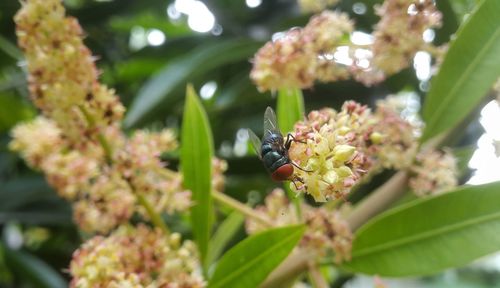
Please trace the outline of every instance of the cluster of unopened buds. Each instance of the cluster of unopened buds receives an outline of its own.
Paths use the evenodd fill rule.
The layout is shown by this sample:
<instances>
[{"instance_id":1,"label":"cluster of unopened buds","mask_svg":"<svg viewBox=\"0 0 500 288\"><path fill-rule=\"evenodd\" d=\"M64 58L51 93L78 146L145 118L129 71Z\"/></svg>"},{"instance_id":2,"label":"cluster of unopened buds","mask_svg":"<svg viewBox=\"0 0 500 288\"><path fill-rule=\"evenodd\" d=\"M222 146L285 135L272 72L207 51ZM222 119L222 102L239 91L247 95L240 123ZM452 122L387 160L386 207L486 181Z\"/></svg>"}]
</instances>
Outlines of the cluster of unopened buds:
<instances>
[{"instance_id":1,"label":"cluster of unopened buds","mask_svg":"<svg viewBox=\"0 0 500 288\"><path fill-rule=\"evenodd\" d=\"M396 97L389 97L384 101L379 101L373 113L368 107L352 101L346 102L339 111L327 108L309 113L305 120L297 123L292 134L299 141L294 141L289 150L289 158L303 169L295 169L294 179L300 179L301 185L291 184L290 188L295 191L309 193L317 202L324 202L331 199L345 199L355 184L359 183L366 174L370 172L376 173L382 169L409 169L413 171L410 183L418 183L419 188L413 190L419 195L435 193L457 185L456 174L456 164L452 155L448 153L443 154L433 150L427 154L417 154L418 148L418 136L420 127L402 118L398 110ZM430 168L434 171L433 175L427 175Z\"/></svg>"},{"instance_id":2,"label":"cluster of unopened buds","mask_svg":"<svg viewBox=\"0 0 500 288\"><path fill-rule=\"evenodd\" d=\"M189 241L182 242L179 234L166 235L159 229L153 229L143 225L135 227L125 225L120 227L107 237L96 236L84 243L82 247L75 251L70 266L70 271L73 276L70 286L75 288L108 287L175 287L198 288L207 286L199 272L199 264L195 244Z\"/></svg>"},{"instance_id":3,"label":"cluster of unopened buds","mask_svg":"<svg viewBox=\"0 0 500 288\"><path fill-rule=\"evenodd\" d=\"M328 53L333 52L334 48L341 45L343 36L353 32L353 24L345 13L325 11L317 16L313 17L308 25L303 28L293 28L271 42L266 43L257 53L253 61L254 65L250 75L260 91L270 90L274 91L286 87L308 88L312 86L316 80L333 81L349 78L347 70L337 65L332 61L328 60Z\"/></svg>"},{"instance_id":4,"label":"cluster of unopened buds","mask_svg":"<svg viewBox=\"0 0 500 288\"><path fill-rule=\"evenodd\" d=\"M275 91L281 88L309 88L313 86L315 81L326 82L332 82L352 78L369 86L381 82L388 76L396 73L409 66L413 58L418 51L426 51L437 56L442 54L439 49L424 41L423 34L429 29L437 27L441 24L441 14L437 9L433 0L386 0L382 5L375 7L376 14L381 17L372 34L373 43L364 45L358 45L348 40L349 36L354 30L354 24L345 13L326 11L312 17L304 28L293 28L272 41L267 43L258 51L253 60L254 65L250 75L260 91ZM316 10L312 3L322 6L334 4L335 1L302 1L306 10Z\"/></svg>"},{"instance_id":5,"label":"cluster of unopened buds","mask_svg":"<svg viewBox=\"0 0 500 288\"><path fill-rule=\"evenodd\" d=\"M403 119L394 111L388 111L382 103L373 113L368 107L352 101L347 101L339 111L327 108L317 111L311 111L305 120L295 124L294 136L300 140L293 143L289 151L290 159L302 168L296 170L297 178L302 179L303 185L298 187L291 185L292 189L298 191L306 191L317 201L322 202L332 199L344 198L355 184L369 171L384 168L403 168L410 165L415 154L417 145L417 140L411 125Z\"/></svg>"},{"instance_id":6,"label":"cluster of unopened buds","mask_svg":"<svg viewBox=\"0 0 500 288\"><path fill-rule=\"evenodd\" d=\"M341 217L340 212L322 207L319 208L310 206L305 203L301 203L300 207L303 218L299 217L296 206L290 202L282 189L275 189L266 197L264 205L255 208L255 212L265 218L276 227L296 224L301 223L305 223L307 228L301 241L299 247L306 249L320 257L333 252L335 255L335 260L338 264L343 261L350 260L350 255L353 237L352 233L348 225ZM246 222L246 229L247 233L252 234L264 230L268 228L261 223L249 217Z\"/></svg>"},{"instance_id":7,"label":"cluster of unopened buds","mask_svg":"<svg viewBox=\"0 0 500 288\"><path fill-rule=\"evenodd\" d=\"M457 177L458 175L456 160L449 150L437 151L439 150L432 150L430 151L423 151L417 155L414 163L410 168L412 175L409 181L409 186L417 196L424 196L442 193L452 189L458 185Z\"/></svg>"}]
</instances>

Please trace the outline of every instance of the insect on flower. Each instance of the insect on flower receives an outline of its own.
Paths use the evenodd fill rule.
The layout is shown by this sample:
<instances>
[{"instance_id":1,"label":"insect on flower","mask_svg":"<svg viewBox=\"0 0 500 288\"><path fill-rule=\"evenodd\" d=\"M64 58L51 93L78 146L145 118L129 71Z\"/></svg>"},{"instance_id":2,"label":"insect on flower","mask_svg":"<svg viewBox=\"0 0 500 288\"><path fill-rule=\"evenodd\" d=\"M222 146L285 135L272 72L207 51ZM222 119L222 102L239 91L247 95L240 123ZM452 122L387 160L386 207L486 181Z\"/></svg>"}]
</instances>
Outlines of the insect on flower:
<instances>
[{"instance_id":1,"label":"insect on flower","mask_svg":"<svg viewBox=\"0 0 500 288\"><path fill-rule=\"evenodd\" d=\"M296 175L294 175L294 166L299 169L308 172L312 172L303 169L289 159L288 151L293 141L301 142L288 132L286 139L285 140L277 124L275 113L271 107L267 107L264 116L264 134L261 143L261 141L252 130L248 129L249 136L252 144L259 158L263 162L265 167L271 175L272 179L276 181L292 181L296 185L295 181L303 183L302 179Z\"/></svg>"}]
</instances>

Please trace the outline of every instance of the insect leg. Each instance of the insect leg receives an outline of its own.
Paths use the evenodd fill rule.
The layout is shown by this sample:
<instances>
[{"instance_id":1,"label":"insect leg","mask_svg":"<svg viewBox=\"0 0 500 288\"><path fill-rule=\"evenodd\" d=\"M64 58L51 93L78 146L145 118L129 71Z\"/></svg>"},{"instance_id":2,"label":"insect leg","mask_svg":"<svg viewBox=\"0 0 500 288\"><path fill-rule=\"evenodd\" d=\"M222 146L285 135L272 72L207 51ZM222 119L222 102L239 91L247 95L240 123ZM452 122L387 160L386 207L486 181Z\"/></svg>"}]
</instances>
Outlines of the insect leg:
<instances>
[{"instance_id":1,"label":"insect leg","mask_svg":"<svg viewBox=\"0 0 500 288\"><path fill-rule=\"evenodd\" d=\"M305 188L305 184L303 180L303 179L298 176L294 175L290 180L294 185L296 189L296 190L300 190L304 188ZM300 186L298 186L296 182L299 182L300 184Z\"/></svg>"},{"instance_id":2,"label":"insect leg","mask_svg":"<svg viewBox=\"0 0 500 288\"><path fill-rule=\"evenodd\" d=\"M306 142L302 140L297 140L295 136L294 136L290 133L288 133L287 136L285 143L285 148L288 150L290 147L292 142L297 142L301 143L306 144Z\"/></svg>"},{"instance_id":3,"label":"insect leg","mask_svg":"<svg viewBox=\"0 0 500 288\"><path fill-rule=\"evenodd\" d=\"M289 162L292 164L292 165L300 170L304 171L305 172L310 172L308 173L315 171L313 170L307 170L299 166L295 163L292 161Z\"/></svg>"}]
</instances>

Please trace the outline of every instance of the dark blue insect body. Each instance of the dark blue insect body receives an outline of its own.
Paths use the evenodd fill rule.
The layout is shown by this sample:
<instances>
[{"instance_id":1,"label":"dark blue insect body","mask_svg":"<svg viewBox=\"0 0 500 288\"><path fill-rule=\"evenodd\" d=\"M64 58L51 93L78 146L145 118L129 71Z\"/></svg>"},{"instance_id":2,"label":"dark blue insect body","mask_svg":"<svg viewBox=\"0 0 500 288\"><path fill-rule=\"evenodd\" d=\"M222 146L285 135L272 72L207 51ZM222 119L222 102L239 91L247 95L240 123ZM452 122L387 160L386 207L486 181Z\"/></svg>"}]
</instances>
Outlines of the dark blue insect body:
<instances>
[{"instance_id":1,"label":"dark blue insect body","mask_svg":"<svg viewBox=\"0 0 500 288\"><path fill-rule=\"evenodd\" d=\"M254 148L263 162L265 167L271 175L273 180L280 181L291 180L294 171L293 164L288 155L288 150L290 147L293 137L289 133L286 141L284 141L283 137L276 123L276 117L274 112L269 106L266 110L264 118L264 135L262 141L249 129L249 135Z\"/></svg>"}]
</instances>

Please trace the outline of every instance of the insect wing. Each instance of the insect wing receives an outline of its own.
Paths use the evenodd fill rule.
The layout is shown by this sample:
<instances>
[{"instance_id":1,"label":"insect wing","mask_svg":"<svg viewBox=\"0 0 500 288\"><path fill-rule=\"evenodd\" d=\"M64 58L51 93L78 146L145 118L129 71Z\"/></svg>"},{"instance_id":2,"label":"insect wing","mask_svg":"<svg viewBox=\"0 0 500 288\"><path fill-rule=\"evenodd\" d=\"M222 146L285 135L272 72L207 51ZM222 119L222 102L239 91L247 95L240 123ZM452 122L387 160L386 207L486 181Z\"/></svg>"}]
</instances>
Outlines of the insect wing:
<instances>
[{"instance_id":1,"label":"insect wing","mask_svg":"<svg viewBox=\"0 0 500 288\"><path fill-rule=\"evenodd\" d=\"M277 124L277 120L276 115L274 111L271 107L267 107L267 108L264 115L264 138L265 138L271 134L276 133L281 134L281 132Z\"/></svg>"},{"instance_id":2,"label":"insect wing","mask_svg":"<svg viewBox=\"0 0 500 288\"><path fill-rule=\"evenodd\" d=\"M261 141L252 130L248 129L247 129L249 137L251 141L253 147L256 153L261 160L261 149L262 145Z\"/></svg>"}]
</instances>

